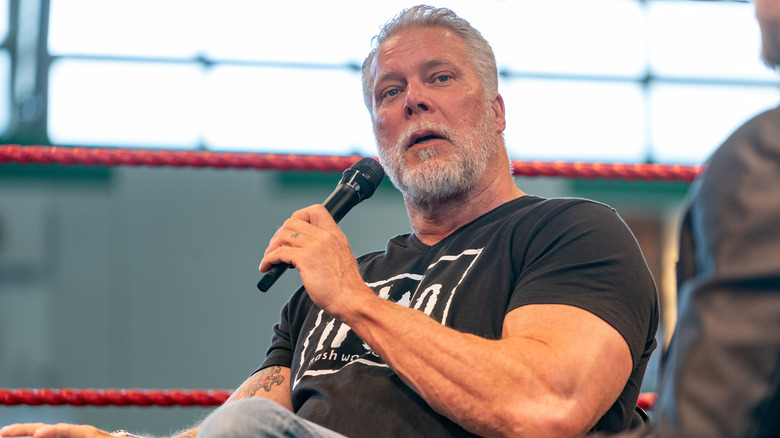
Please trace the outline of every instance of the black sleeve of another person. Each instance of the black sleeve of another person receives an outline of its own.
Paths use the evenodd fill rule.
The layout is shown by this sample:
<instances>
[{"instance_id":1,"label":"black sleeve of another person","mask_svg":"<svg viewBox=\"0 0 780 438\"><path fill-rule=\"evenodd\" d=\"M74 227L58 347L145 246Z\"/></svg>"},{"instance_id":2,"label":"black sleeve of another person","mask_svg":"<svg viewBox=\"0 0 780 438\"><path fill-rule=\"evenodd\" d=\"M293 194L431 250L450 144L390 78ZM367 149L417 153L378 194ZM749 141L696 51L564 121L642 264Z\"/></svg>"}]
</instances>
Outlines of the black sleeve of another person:
<instances>
[{"instance_id":1,"label":"black sleeve of another person","mask_svg":"<svg viewBox=\"0 0 780 438\"><path fill-rule=\"evenodd\" d=\"M682 223L678 269L678 321L675 333L664 361L654 414L657 437L780 437L780 271L780 106L753 118L729 137L713 155L703 176L691 189L690 203Z\"/></svg>"}]
</instances>

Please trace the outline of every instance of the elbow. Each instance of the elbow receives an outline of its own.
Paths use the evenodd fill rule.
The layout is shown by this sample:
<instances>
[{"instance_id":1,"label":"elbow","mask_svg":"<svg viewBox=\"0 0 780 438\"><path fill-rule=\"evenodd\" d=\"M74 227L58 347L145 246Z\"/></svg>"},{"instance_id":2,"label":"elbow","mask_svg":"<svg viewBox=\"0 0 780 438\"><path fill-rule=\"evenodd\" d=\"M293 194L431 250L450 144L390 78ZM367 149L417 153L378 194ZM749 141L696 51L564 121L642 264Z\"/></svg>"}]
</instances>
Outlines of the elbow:
<instances>
[{"instance_id":1,"label":"elbow","mask_svg":"<svg viewBox=\"0 0 780 438\"><path fill-rule=\"evenodd\" d=\"M592 421L584 410L571 400L556 399L543 402L538 401L531 406L520 403L511 403L504 406L500 421L502 424L499 428L501 432L496 436L529 437L542 438L546 437L557 438L580 437L586 434L593 426Z\"/></svg>"},{"instance_id":2,"label":"elbow","mask_svg":"<svg viewBox=\"0 0 780 438\"><path fill-rule=\"evenodd\" d=\"M542 437L555 437L559 438L576 437L580 437L584 435L592 428L575 415L568 415L564 412L552 412L539 419L535 425L536 429L533 436Z\"/></svg>"}]
</instances>

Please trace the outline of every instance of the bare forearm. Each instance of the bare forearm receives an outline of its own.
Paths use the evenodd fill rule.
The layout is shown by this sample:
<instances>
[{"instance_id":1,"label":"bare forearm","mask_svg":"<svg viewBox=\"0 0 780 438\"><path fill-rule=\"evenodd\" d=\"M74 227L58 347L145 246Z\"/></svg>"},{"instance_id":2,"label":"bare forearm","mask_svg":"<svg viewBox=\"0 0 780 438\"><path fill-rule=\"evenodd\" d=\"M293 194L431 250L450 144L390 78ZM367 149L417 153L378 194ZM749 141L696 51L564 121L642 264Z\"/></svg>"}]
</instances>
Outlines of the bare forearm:
<instances>
[{"instance_id":1,"label":"bare forearm","mask_svg":"<svg viewBox=\"0 0 780 438\"><path fill-rule=\"evenodd\" d=\"M499 436L516 432L501 429L510 423L505 417L511 415L507 406L514 406L516 410L532 416L532 409L542 401L540 390L531 384L542 381L537 376L531 377L532 369L523 369L522 357L511 359L497 344L519 341L489 340L455 331L440 324L421 312L384 301L372 301L373 304L360 306L361 312L349 318L347 322L363 340L367 342L405 382L423 397L434 409L470 430L481 435ZM533 405L521 406L520 394L536 395Z\"/></svg>"},{"instance_id":2,"label":"bare forearm","mask_svg":"<svg viewBox=\"0 0 780 438\"><path fill-rule=\"evenodd\" d=\"M261 370L251 376L238 387L231 395L225 403L230 403L242 399L253 397L258 397L269 398L286 407L291 410L291 403L289 397L289 369L276 366L272 366ZM196 438L199 429L199 425L190 429L184 430L176 434L171 438Z\"/></svg>"},{"instance_id":3,"label":"bare forearm","mask_svg":"<svg viewBox=\"0 0 780 438\"><path fill-rule=\"evenodd\" d=\"M491 340L459 332L441 325L421 312L382 300L362 299L340 317L389 364L391 368L435 409L471 431L486 436L574 436L587 432L615 400L630 375L631 359L627 344L613 328L590 313L568 306L527 306L510 312L506 317L502 339ZM581 337L582 332L590 334L588 340Z\"/></svg>"}]
</instances>

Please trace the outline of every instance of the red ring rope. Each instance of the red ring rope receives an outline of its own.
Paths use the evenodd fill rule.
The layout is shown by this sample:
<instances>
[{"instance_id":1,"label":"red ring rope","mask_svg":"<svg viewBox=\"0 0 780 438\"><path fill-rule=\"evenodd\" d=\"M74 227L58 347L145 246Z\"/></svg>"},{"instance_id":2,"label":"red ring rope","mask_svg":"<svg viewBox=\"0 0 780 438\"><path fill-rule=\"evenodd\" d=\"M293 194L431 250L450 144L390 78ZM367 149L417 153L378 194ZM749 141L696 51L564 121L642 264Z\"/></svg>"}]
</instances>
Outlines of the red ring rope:
<instances>
[{"instance_id":1,"label":"red ring rope","mask_svg":"<svg viewBox=\"0 0 780 438\"><path fill-rule=\"evenodd\" d=\"M0 150L0 163L90 165L116 166L120 165L141 166L158 166L244 168L312 171L342 171L358 160L360 156L336 156L246 153L202 151L177 151L171 150L41 146L1 145ZM679 165L602 163L520 161L513 161L515 175L532 176L565 177L570 178L642 180L691 181L704 169L703 165L687 166Z\"/></svg>"},{"instance_id":2,"label":"red ring rope","mask_svg":"<svg viewBox=\"0 0 780 438\"><path fill-rule=\"evenodd\" d=\"M112 389L0 389L0 405L50 405L107 406L111 405L124 406L219 406L231 395L232 391L228 390L188 390L174 389L170 390ZM652 410L656 397L655 393L641 393L636 405L647 410Z\"/></svg>"},{"instance_id":3,"label":"red ring rope","mask_svg":"<svg viewBox=\"0 0 780 438\"><path fill-rule=\"evenodd\" d=\"M227 390L144 390L137 389L0 389L0 404L11 405L49 405L106 406L111 405L128 406L216 406L225 402L232 392Z\"/></svg>"}]
</instances>

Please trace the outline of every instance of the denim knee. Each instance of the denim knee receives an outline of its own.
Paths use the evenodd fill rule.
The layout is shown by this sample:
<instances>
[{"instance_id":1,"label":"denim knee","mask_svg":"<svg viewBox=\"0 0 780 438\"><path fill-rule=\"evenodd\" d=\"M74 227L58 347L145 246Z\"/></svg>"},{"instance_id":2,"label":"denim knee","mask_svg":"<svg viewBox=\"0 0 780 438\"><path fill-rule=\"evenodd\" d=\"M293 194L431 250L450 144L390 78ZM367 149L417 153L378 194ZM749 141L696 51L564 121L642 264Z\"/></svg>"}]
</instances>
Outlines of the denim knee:
<instances>
[{"instance_id":1,"label":"denim knee","mask_svg":"<svg viewBox=\"0 0 780 438\"><path fill-rule=\"evenodd\" d=\"M209 438L238 438L275 437L280 436L279 418L295 415L283 407L272 401L260 398L248 398L225 404L217 409L208 416L199 428L198 437Z\"/></svg>"},{"instance_id":2,"label":"denim knee","mask_svg":"<svg viewBox=\"0 0 780 438\"><path fill-rule=\"evenodd\" d=\"M198 438L346 438L339 434L298 416L275 402L261 398L248 398L225 404L209 415L200 427L198 434Z\"/></svg>"}]
</instances>

